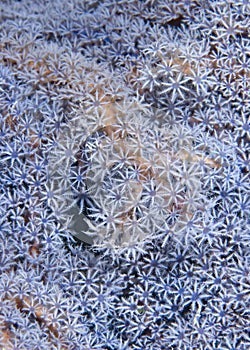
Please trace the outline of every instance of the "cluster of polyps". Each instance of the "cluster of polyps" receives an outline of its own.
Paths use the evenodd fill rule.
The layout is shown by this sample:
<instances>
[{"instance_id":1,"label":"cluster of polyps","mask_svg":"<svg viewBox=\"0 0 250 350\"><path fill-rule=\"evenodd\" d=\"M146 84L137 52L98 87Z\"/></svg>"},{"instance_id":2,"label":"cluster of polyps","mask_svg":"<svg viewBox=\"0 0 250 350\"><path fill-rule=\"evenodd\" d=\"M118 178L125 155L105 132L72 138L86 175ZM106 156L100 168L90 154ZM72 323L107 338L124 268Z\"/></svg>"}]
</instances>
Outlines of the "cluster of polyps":
<instances>
[{"instance_id":1,"label":"cluster of polyps","mask_svg":"<svg viewBox=\"0 0 250 350\"><path fill-rule=\"evenodd\" d=\"M50 164L50 181L56 182L61 191L58 199L67 210L64 214L64 220L73 235L88 243L112 247L123 247L137 244L164 231L175 233L185 231L185 227L192 218L195 211L202 207L201 180L202 173L199 166L200 156L194 153L194 138L190 131L183 128L181 133L178 127L160 128L138 116L134 113L117 118L109 124L109 119L102 125L98 125L94 131L89 129L86 115L82 118L75 119L62 134L58 141L58 146L53 153ZM60 148L64 148L64 158L60 154ZM60 167L54 166L60 159Z\"/></svg>"}]
</instances>

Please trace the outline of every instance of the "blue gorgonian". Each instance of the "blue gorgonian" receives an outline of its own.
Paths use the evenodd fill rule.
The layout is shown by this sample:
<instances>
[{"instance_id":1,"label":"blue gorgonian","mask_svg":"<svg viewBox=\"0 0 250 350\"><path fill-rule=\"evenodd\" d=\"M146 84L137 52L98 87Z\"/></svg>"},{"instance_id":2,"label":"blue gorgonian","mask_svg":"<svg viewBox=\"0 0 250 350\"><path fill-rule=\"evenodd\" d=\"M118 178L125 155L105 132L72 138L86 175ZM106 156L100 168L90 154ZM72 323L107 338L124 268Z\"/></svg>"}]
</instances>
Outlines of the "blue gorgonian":
<instances>
[{"instance_id":1,"label":"blue gorgonian","mask_svg":"<svg viewBox=\"0 0 250 350\"><path fill-rule=\"evenodd\" d=\"M202 151L198 149L195 139L197 131L189 128L165 124L160 126L145 115L145 111L134 108L123 110L118 104L113 106L112 113L104 111L93 118L93 112L77 113L63 129L49 158L49 164L48 189L56 194L50 202L50 207L56 212L60 222L76 237L86 242L99 246L119 248L137 245L165 232L174 234L185 233L185 226L192 220L193 216L204 211L205 201L201 180L203 172L201 165L203 157ZM210 166L208 160L204 162Z\"/></svg>"}]
</instances>

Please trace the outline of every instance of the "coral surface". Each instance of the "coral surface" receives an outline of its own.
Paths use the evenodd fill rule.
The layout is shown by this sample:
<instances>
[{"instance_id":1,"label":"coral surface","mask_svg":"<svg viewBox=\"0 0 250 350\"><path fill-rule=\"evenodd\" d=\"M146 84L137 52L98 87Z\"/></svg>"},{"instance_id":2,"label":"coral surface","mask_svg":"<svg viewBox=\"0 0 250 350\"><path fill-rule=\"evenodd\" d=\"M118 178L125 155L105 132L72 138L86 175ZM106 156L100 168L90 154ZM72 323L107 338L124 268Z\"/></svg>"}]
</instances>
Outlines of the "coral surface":
<instances>
[{"instance_id":1,"label":"coral surface","mask_svg":"<svg viewBox=\"0 0 250 350\"><path fill-rule=\"evenodd\" d=\"M248 0L182 0L178 1L154 0L101 1L65 0L1 0L0 6L0 348L4 349L151 350L215 350L250 349L249 328L249 279L250 186L249 182L250 106L249 84L250 80L250 4Z\"/></svg>"}]
</instances>

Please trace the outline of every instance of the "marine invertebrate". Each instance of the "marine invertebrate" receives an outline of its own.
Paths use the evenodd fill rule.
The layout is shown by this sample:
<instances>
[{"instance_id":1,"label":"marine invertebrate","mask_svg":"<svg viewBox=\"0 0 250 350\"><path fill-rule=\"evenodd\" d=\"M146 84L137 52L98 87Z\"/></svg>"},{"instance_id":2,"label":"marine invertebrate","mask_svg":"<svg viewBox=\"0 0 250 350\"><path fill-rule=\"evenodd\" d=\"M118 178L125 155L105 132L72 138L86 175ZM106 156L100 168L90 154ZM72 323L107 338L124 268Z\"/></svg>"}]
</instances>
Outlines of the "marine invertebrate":
<instances>
[{"instance_id":1,"label":"marine invertebrate","mask_svg":"<svg viewBox=\"0 0 250 350\"><path fill-rule=\"evenodd\" d=\"M62 220L76 237L89 242L88 235L96 245L102 245L116 248L140 244L150 236L152 237L166 225L170 231L177 235L192 220L194 212L198 210L204 210L205 197L202 193L201 179L202 171L198 165L202 155L195 151L195 133L191 134L187 128L177 129L173 127L168 129L160 128L138 109L134 108L124 112L118 104L113 106L115 113L103 118L103 107L100 113L101 119L96 113L96 126L93 130L92 123L88 123L88 118L92 118L93 111L87 111L82 115L75 116L71 121L62 131L57 140L57 146L50 155L48 172L50 181L61 190L56 207L63 205L69 212L64 212ZM214 161L207 159L206 164L219 165Z\"/></svg>"},{"instance_id":2,"label":"marine invertebrate","mask_svg":"<svg viewBox=\"0 0 250 350\"><path fill-rule=\"evenodd\" d=\"M169 1L167 5L165 0L95 1L70 0L66 1L4 0L1 8L0 31L0 269L0 347L7 349L105 349L109 350L158 349L249 349L248 319L249 253L249 81L249 1ZM82 234L82 239L95 244L87 245L73 238L72 232Z\"/></svg>"}]
</instances>

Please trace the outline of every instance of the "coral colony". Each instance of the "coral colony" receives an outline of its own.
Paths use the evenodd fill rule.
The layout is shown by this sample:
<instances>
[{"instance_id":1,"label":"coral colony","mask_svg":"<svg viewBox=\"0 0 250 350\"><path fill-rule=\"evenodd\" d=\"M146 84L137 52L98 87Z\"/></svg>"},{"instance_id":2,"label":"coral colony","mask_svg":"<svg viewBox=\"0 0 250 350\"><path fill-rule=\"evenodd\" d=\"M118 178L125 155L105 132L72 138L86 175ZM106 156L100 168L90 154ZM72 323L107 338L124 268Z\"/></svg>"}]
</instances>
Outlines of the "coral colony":
<instances>
[{"instance_id":1,"label":"coral colony","mask_svg":"<svg viewBox=\"0 0 250 350\"><path fill-rule=\"evenodd\" d=\"M182 0L178 1L156 0L99 1L67 0L2 0L0 4L0 191L0 349L125 350L183 350L244 350L250 348L249 327L249 271L250 187L249 183L250 101L250 0Z\"/></svg>"}]
</instances>

